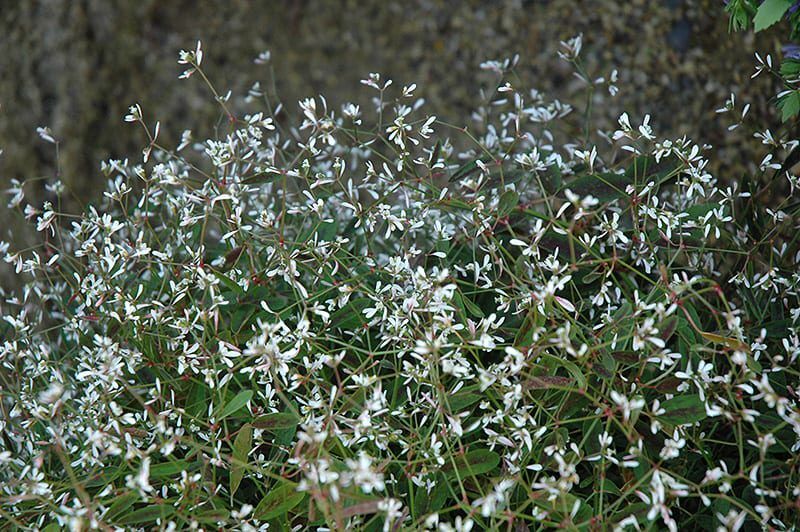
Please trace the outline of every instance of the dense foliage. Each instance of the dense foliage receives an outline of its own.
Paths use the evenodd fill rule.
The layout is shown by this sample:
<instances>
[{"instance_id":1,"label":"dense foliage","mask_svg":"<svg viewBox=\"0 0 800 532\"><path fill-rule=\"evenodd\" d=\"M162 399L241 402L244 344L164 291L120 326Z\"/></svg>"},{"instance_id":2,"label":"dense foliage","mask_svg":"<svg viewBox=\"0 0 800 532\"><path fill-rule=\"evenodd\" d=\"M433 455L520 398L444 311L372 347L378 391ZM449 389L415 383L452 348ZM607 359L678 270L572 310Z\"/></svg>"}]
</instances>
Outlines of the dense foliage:
<instances>
[{"instance_id":1,"label":"dense foliage","mask_svg":"<svg viewBox=\"0 0 800 532\"><path fill-rule=\"evenodd\" d=\"M110 181L102 201L77 219L62 215L54 204L26 205L23 185L14 186L10 203L35 222L45 241L37 249L4 250L26 287L3 303L0 397L0 516L12 527L265 529L430 529L447 530L567 528L588 530L789 528L796 522L800 503L800 407L797 201L791 195L770 204L762 201L776 183L800 184L780 161L798 142L761 131L758 139L773 150L752 177L724 183L708 173L707 146L685 139L659 139L648 120L621 115L616 131L594 131L592 119L597 94L615 95L616 71L599 78L583 71L577 37L563 44L562 55L586 87L587 99L567 104L515 85L514 58L481 65L498 76L468 129L426 115L413 85L398 87L375 73L362 82L374 95L374 108L331 104L321 97L303 100L296 119L267 91L250 91L251 114L236 116L202 70L202 49L181 53L184 76L205 81L223 111L216 137L197 143L188 130L178 147L163 146L142 108L132 106L126 120L141 127L148 138L140 160L109 160L102 166ZM739 126L745 114L732 101L725 108ZM456 152L451 136L473 147Z\"/></svg>"}]
</instances>

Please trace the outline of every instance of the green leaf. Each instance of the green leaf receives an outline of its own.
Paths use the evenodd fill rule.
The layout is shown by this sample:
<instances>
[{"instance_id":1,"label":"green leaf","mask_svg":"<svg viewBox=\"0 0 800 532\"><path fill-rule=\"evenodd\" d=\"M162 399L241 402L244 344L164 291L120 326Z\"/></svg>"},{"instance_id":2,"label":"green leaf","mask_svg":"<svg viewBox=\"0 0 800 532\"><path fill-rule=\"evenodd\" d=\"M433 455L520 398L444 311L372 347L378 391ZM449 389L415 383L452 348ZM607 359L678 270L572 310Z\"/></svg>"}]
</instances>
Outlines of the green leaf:
<instances>
[{"instance_id":1,"label":"green leaf","mask_svg":"<svg viewBox=\"0 0 800 532\"><path fill-rule=\"evenodd\" d=\"M556 164L552 164L547 171L540 175L540 185L546 195L553 195L563 186L563 179L560 167Z\"/></svg>"},{"instance_id":2,"label":"green leaf","mask_svg":"<svg viewBox=\"0 0 800 532\"><path fill-rule=\"evenodd\" d=\"M777 104L782 114L782 119L784 122L800 113L800 91L790 91L779 99L778 104Z\"/></svg>"},{"instance_id":3,"label":"green leaf","mask_svg":"<svg viewBox=\"0 0 800 532\"><path fill-rule=\"evenodd\" d=\"M243 478L244 472L244 466L247 462L248 457L252 444L252 433L253 427L249 424L245 424L239 431L234 441L232 454L233 462L231 467L230 480L230 493L232 497L236 493Z\"/></svg>"},{"instance_id":4,"label":"green leaf","mask_svg":"<svg viewBox=\"0 0 800 532\"><path fill-rule=\"evenodd\" d=\"M480 307L470 300L468 297L464 296L459 292L454 292L453 301L457 307L459 307L466 316L471 317L483 318L484 314Z\"/></svg>"},{"instance_id":5,"label":"green leaf","mask_svg":"<svg viewBox=\"0 0 800 532\"><path fill-rule=\"evenodd\" d=\"M757 33L771 26L780 20L786 12L791 6L791 0L765 0L759 7L754 18L754 28Z\"/></svg>"},{"instance_id":6,"label":"green leaf","mask_svg":"<svg viewBox=\"0 0 800 532\"><path fill-rule=\"evenodd\" d=\"M780 66L780 73L783 78L791 78L800 75L800 61L792 59L784 59Z\"/></svg>"},{"instance_id":7,"label":"green leaf","mask_svg":"<svg viewBox=\"0 0 800 532\"><path fill-rule=\"evenodd\" d=\"M607 351L603 351L600 357L600 363L594 365L593 369L604 379L613 379L616 374L617 368L617 363L614 357Z\"/></svg>"},{"instance_id":8,"label":"green leaf","mask_svg":"<svg viewBox=\"0 0 800 532\"><path fill-rule=\"evenodd\" d=\"M432 150L431 155L429 159L429 166L433 166L438 160L441 151L442 143L439 139Z\"/></svg>"},{"instance_id":9,"label":"green leaf","mask_svg":"<svg viewBox=\"0 0 800 532\"><path fill-rule=\"evenodd\" d=\"M462 179L466 177L477 170L478 166L477 162L474 160L467 163L462 166L450 177L449 181L452 182Z\"/></svg>"},{"instance_id":10,"label":"green leaf","mask_svg":"<svg viewBox=\"0 0 800 532\"><path fill-rule=\"evenodd\" d=\"M722 344L732 349L750 353L750 347L746 344L735 338L727 337L712 333L700 331L700 333L703 338L714 343Z\"/></svg>"},{"instance_id":11,"label":"green leaf","mask_svg":"<svg viewBox=\"0 0 800 532\"><path fill-rule=\"evenodd\" d=\"M186 410L189 415L193 417L199 417L203 415L207 406L207 387L204 382L196 382L192 384L186 400Z\"/></svg>"},{"instance_id":12,"label":"green leaf","mask_svg":"<svg viewBox=\"0 0 800 532\"><path fill-rule=\"evenodd\" d=\"M137 492L128 492L116 497L111 503L107 512L104 518L107 522L113 522L138 501L141 499Z\"/></svg>"},{"instance_id":13,"label":"green leaf","mask_svg":"<svg viewBox=\"0 0 800 532\"><path fill-rule=\"evenodd\" d=\"M567 371L575 380L579 388L584 389L587 387L587 381L585 376L578 366L574 363L568 360L549 354L543 354L542 359L547 361L552 365L564 367Z\"/></svg>"},{"instance_id":14,"label":"green leaf","mask_svg":"<svg viewBox=\"0 0 800 532\"><path fill-rule=\"evenodd\" d=\"M224 508L213 508L196 512L193 516L197 521L214 524L226 521L230 516L230 511Z\"/></svg>"},{"instance_id":15,"label":"green leaf","mask_svg":"<svg viewBox=\"0 0 800 532\"><path fill-rule=\"evenodd\" d=\"M263 499L258 504L254 512L254 518L262 520L269 520L280 516L287 512L299 504L303 499L305 494L301 492L297 492L295 483L285 481L272 488Z\"/></svg>"},{"instance_id":16,"label":"green leaf","mask_svg":"<svg viewBox=\"0 0 800 532\"><path fill-rule=\"evenodd\" d=\"M335 240L337 235L338 227L338 223L334 221L335 222L321 222L317 228L316 232L320 240L321 241L330 242Z\"/></svg>"},{"instance_id":17,"label":"green leaf","mask_svg":"<svg viewBox=\"0 0 800 532\"><path fill-rule=\"evenodd\" d=\"M674 315L665 319L662 323L660 327L660 336L662 340L667 341L670 339L677 329L679 322L679 317Z\"/></svg>"},{"instance_id":18,"label":"green leaf","mask_svg":"<svg viewBox=\"0 0 800 532\"><path fill-rule=\"evenodd\" d=\"M330 326L345 330L350 330L365 325L367 321L362 312L366 308L371 307L372 301L367 298L358 298L351 301L341 308L334 312L331 316Z\"/></svg>"},{"instance_id":19,"label":"green leaf","mask_svg":"<svg viewBox=\"0 0 800 532\"><path fill-rule=\"evenodd\" d=\"M221 421L230 415L236 412L240 409L245 406L248 401L253 397L253 390L244 390L236 395L231 401L227 403L218 416L217 421Z\"/></svg>"},{"instance_id":20,"label":"green leaf","mask_svg":"<svg viewBox=\"0 0 800 532\"><path fill-rule=\"evenodd\" d=\"M512 212L514 208L516 208L519 203L519 194L512 190L506 190L501 196L499 200L498 208L498 212L499 216L504 216Z\"/></svg>"},{"instance_id":21,"label":"green leaf","mask_svg":"<svg viewBox=\"0 0 800 532\"><path fill-rule=\"evenodd\" d=\"M273 432L293 428L297 426L299 421L295 415L289 412L280 412L263 415L259 417L252 422L252 426L256 428Z\"/></svg>"},{"instance_id":22,"label":"green leaf","mask_svg":"<svg viewBox=\"0 0 800 532\"><path fill-rule=\"evenodd\" d=\"M463 478L485 474L495 469L500 464L500 456L496 453L487 449L477 449L479 450L470 451L462 455L455 456L452 461L448 461L442 466L441 470L446 476Z\"/></svg>"},{"instance_id":23,"label":"green leaf","mask_svg":"<svg viewBox=\"0 0 800 532\"><path fill-rule=\"evenodd\" d=\"M672 425L676 425L691 424L702 420L707 417L705 406L699 395L693 394L688 395L681 395L669 400L665 401L662 406L666 412L658 417L661 420Z\"/></svg>"},{"instance_id":24,"label":"green leaf","mask_svg":"<svg viewBox=\"0 0 800 532\"><path fill-rule=\"evenodd\" d=\"M563 185L562 190L568 189L582 197L590 195L594 197L603 203L626 197L625 188L631 181L625 174L606 173L581 176L576 178Z\"/></svg>"},{"instance_id":25,"label":"green leaf","mask_svg":"<svg viewBox=\"0 0 800 532\"><path fill-rule=\"evenodd\" d=\"M180 474L181 471L186 471L188 472L196 469L199 467L199 463L195 462L190 463L183 460L178 460L178 461L153 464L150 469L150 477L154 479L159 479L168 478Z\"/></svg>"},{"instance_id":26,"label":"green leaf","mask_svg":"<svg viewBox=\"0 0 800 532\"><path fill-rule=\"evenodd\" d=\"M239 296L244 294L244 291L240 285L227 276L220 272L215 272L216 277L220 280L221 284L233 293Z\"/></svg>"},{"instance_id":27,"label":"green leaf","mask_svg":"<svg viewBox=\"0 0 800 532\"><path fill-rule=\"evenodd\" d=\"M144 524L149 523L154 524L157 519L167 519L175 513L175 508L167 504L155 504L141 508L130 513L119 519L118 523L123 525Z\"/></svg>"},{"instance_id":28,"label":"green leaf","mask_svg":"<svg viewBox=\"0 0 800 532\"><path fill-rule=\"evenodd\" d=\"M463 390L447 399L451 412L456 413L460 413L475 403L486 397L486 395L477 393L470 391Z\"/></svg>"}]
</instances>

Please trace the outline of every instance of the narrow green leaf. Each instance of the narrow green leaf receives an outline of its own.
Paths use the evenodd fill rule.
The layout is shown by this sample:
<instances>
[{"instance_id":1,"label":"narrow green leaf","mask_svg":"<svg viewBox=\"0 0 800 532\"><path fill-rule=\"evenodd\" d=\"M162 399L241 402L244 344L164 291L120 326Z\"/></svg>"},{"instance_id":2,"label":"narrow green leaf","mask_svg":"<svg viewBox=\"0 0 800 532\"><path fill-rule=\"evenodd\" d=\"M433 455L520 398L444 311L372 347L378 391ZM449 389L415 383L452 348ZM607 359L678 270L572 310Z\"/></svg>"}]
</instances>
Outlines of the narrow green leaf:
<instances>
[{"instance_id":1,"label":"narrow green leaf","mask_svg":"<svg viewBox=\"0 0 800 532\"><path fill-rule=\"evenodd\" d=\"M744 343L735 338L727 337L712 333L700 331L702 337L711 342L725 345L729 348L745 352L750 352L750 347Z\"/></svg>"},{"instance_id":2,"label":"narrow green leaf","mask_svg":"<svg viewBox=\"0 0 800 532\"><path fill-rule=\"evenodd\" d=\"M453 413L460 413L475 403L486 397L484 394L481 394L470 391L460 391L460 392L448 398L448 405Z\"/></svg>"},{"instance_id":3,"label":"narrow green leaf","mask_svg":"<svg viewBox=\"0 0 800 532\"><path fill-rule=\"evenodd\" d=\"M487 449L479 449L454 457L453 460L445 463L441 470L446 476L463 478L485 474L495 469L500 464L500 456L496 453Z\"/></svg>"},{"instance_id":4,"label":"narrow green leaf","mask_svg":"<svg viewBox=\"0 0 800 532\"><path fill-rule=\"evenodd\" d=\"M232 454L233 462L231 466L230 481L230 493L232 497L236 493L243 478L245 468L243 467L247 462L248 457L252 444L252 435L253 427L249 424L245 424L239 431L234 441Z\"/></svg>"},{"instance_id":5,"label":"narrow green leaf","mask_svg":"<svg viewBox=\"0 0 800 532\"><path fill-rule=\"evenodd\" d=\"M498 207L498 214L501 216L505 216L512 212L514 208L516 208L519 203L519 194L512 190L506 190L501 196L499 200Z\"/></svg>"},{"instance_id":6,"label":"narrow green leaf","mask_svg":"<svg viewBox=\"0 0 800 532\"><path fill-rule=\"evenodd\" d=\"M672 425L679 425L695 423L704 419L707 417L705 406L699 395L693 394L688 395L681 395L669 400L665 401L662 406L666 412L658 418L661 420Z\"/></svg>"},{"instance_id":7,"label":"narrow green leaf","mask_svg":"<svg viewBox=\"0 0 800 532\"><path fill-rule=\"evenodd\" d=\"M586 196L590 195L602 202L609 202L613 200L626 197L625 187L632 183L632 176L610 172L587 175L577 177L568 182L563 184L562 190L568 189L580 196Z\"/></svg>"},{"instance_id":8,"label":"narrow green leaf","mask_svg":"<svg viewBox=\"0 0 800 532\"><path fill-rule=\"evenodd\" d=\"M109 522L113 522L132 506L141 499L137 492L128 492L116 497L110 505L108 510L105 515L104 519Z\"/></svg>"},{"instance_id":9,"label":"narrow green leaf","mask_svg":"<svg viewBox=\"0 0 800 532\"><path fill-rule=\"evenodd\" d=\"M479 318L481 318L485 316L480 307L473 302L466 296L462 296L460 292L455 292L453 299L454 303L468 316Z\"/></svg>"},{"instance_id":10,"label":"narrow green leaf","mask_svg":"<svg viewBox=\"0 0 800 532\"><path fill-rule=\"evenodd\" d=\"M280 516L287 512L299 504L303 499L305 494L301 492L297 492L295 483L285 481L272 488L255 508L254 517L261 520L269 520Z\"/></svg>"},{"instance_id":11,"label":"narrow green leaf","mask_svg":"<svg viewBox=\"0 0 800 532\"><path fill-rule=\"evenodd\" d=\"M125 525L135 525L154 524L157 519L167 519L175 513L175 508L167 504L154 504L136 510L127 514L118 520L118 524Z\"/></svg>"},{"instance_id":12,"label":"narrow green leaf","mask_svg":"<svg viewBox=\"0 0 800 532\"><path fill-rule=\"evenodd\" d=\"M587 387L587 381L585 376L578 366L574 363L568 360L548 354L543 354L542 356L543 360L547 360L551 365L560 366L566 369L567 371L575 380L579 388L584 389Z\"/></svg>"},{"instance_id":13,"label":"narrow green leaf","mask_svg":"<svg viewBox=\"0 0 800 532\"><path fill-rule=\"evenodd\" d=\"M226 521L230 516L230 511L224 508L213 508L196 512L193 516L197 521L206 523L215 524Z\"/></svg>"},{"instance_id":14,"label":"narrow green leaf","mask_svg":"<svg viewBox=\"0 0 800 532\"><path fill-rule=\"evenodd\" d=\"M252 422L252 426L256 428L273 432L276 431L290 429L298 425L298 419L294 414L287 412L280 412L278 413L267 414L259 417Z\"/></svg>"},{"instance_id":15,"label":"narrow green leaf","mask_svg":"<svg viewBox=\"0 0 800 532\"><path fill-rule=\"evenodd\" d=\"M429 166L433 166L438 160L441 150L442 144L441 140L438 140L435 145L431 153L429 161Z\"/></svg>"},{"instance_id":16,"label":"narrow green leaf","mask_svg":"<svg viewBox=\"0 0 800 532\"><path fill-rule=\"evenodd\" d=\"M452 182L462 179L466 177L478 169L477 162L473 160L467 163L462 166L450 177L449 181Z\"/></svg>"},{"instance_id":17,"label":"narrow green leaf","mask_svg":"<svg viewBox=\"0 0 800 532\"><path fill-rule=\"evenodd\" d=\"M253 397L253 390L244 390L236 395L231 401L227 403L218 416L217 421L221 421L230 415L236 412L240 409L245 406L248 401Z\"/></svg>"},{"instance_id":18,"label":"narrow green leaf","mask_svg":"<svg viewBox=\"0 0 800 532\"><path fill-rule=\"evenodd\" d=\"M552 164L548 170L540 175L540 184L543 189L543 193L547 195L553 195L563 186L563 179L560 167L556 164Z\"/></svg>"},{"instance_id":19,"label":"narrow green leaf","mask_svg":"<svg viewBox=\"0 0 800 532\"><path fill-rule=\"evenodd\" d=\"M180 474L183 470L188 472L198 468L199 464L195 462L190 463L183 460L176 460L178 461L155 464L152 465L150 469L150 477L154 479L160 479L172 477Z\"/></svg>"},{"instance_id":20,"label":"narrow green leaf","mask_svg":"<svg viewBox=\"0 0 800 532\"><path fill-rule=\"evenodd\" d=\"M208 404L207 397L207 386L201 382L194 382L191 387L188 395L186 399L186 412L193 417L199 417L203 415Z\"/></svg>"}]
</instances>

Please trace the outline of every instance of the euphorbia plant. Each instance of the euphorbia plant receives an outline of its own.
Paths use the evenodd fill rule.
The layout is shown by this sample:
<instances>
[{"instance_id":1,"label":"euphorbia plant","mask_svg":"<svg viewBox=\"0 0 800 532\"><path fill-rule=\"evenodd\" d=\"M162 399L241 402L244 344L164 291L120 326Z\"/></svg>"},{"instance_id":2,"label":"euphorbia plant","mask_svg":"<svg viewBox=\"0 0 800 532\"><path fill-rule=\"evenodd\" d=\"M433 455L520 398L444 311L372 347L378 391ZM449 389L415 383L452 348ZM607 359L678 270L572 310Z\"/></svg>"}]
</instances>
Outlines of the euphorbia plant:
<instances>
[{"instance_id":1,"label":"euphorbia plant","mask_svg":"<svg viewBox=\"0 0 800 532\"><path fill-rule=\"evenodd\" d=\"M247 105L217 90L203 71L201 46L181 54L184 75L207 83L225 119L216 136L196 143L188 130L177 147L165 146L144 111L135 105L126 119L145 128L143 157L103 163L110 184L101 202L76 219L63 216L51 205L26 205L21 185L12 200L48 237L39 249L4 250L26 287L5 300L0 401L0 516L18 528L166 528L286 529L300 527L463 530L500 527L594 529L788 527L797 518L800 412L797 405L799 337L797 208L791 198L763 208L756 191L721 183L707 172L706 146L684 139L660 139L649 122L622 115L615 131L594 132L590 121L594 98L579 97L580 109L518 86L513 60L484 63L498 78L468 127L450 125L426 114L413 84L401 88L373 73L363 83L375 95L373 109L311 97L300 102L297 119L270 93ZM616 94L615 77L591 78L581 69L579 38L564 43L563 57L575 66L591 95Z\"/></svg>"}]
</instances>

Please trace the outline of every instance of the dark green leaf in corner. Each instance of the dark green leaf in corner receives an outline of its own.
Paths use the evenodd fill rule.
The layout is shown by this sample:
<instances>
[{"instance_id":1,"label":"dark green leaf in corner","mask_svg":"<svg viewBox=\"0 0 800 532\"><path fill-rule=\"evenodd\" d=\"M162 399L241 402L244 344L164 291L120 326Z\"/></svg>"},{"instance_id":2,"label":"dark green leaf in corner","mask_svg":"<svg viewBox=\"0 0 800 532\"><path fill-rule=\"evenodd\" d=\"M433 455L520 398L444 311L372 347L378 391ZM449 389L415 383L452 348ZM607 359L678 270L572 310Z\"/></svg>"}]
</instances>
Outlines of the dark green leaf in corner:
<instances>
[{"instance_id":1,"label":"dark green leaf in corner","mask_svg":"<svg viewBox=\"0 0 800 532\"><path fill-rule=\"evenodd\" d=\"M780 20L792 4L790 0L765 0L759 7L754 18L754 28L757 33L771 26Z\"/></svg>"}]
</instances>

